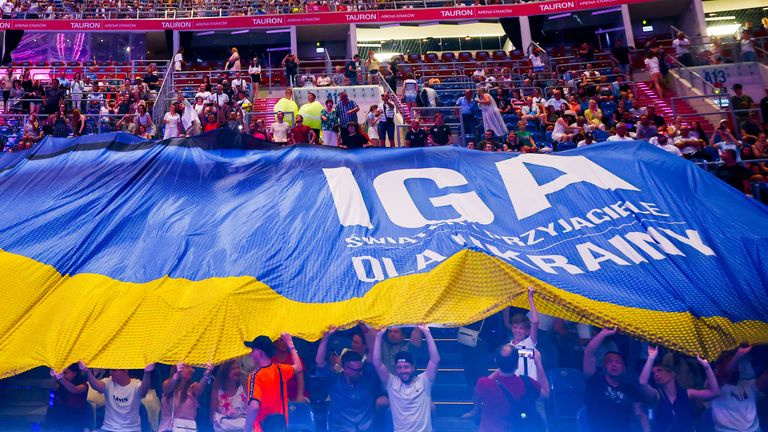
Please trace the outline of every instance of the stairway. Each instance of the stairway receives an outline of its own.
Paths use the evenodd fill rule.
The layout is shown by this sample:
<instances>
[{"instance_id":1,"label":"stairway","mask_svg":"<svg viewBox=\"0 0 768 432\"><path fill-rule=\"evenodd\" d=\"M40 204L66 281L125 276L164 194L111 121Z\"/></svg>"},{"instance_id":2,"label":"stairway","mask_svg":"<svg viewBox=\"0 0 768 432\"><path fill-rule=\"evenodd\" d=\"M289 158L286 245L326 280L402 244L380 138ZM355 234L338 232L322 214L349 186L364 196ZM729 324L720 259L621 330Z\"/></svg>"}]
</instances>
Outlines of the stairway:
<instances>
[{"instance_id":1,"label":"stairway","mask_svg":"<svg viewBox=\"0 0 768 432\"><path fill-rule=\"evenodd\" d=\"M254 98L253 103L252 112L257 113L274 113L274 107L280 98ZM259 115L265 119L266 125L268 128L275 120L275 116L271 115L266 115Z\"/></svg>"},{"instance_id":2,"label":"stairway","mask_svg":"<svg viewBox=\"0 0 768 432\"><path fill-rule=\"evenodd\" d=\"M675 119L675 114L682 115L683 123L689 125L694 121L699 122L706 133L711 134L714 129L713 125L701 115L696 115L696 112L686 100L676 99L672 101L673 97L677 96L674 92L669 89L664 89L663 98L659 98L650 81L637 82L637 100L640 106L655 106L657 113L663 117L668 124L672 124Z\"/></svg>"}]
</instances>

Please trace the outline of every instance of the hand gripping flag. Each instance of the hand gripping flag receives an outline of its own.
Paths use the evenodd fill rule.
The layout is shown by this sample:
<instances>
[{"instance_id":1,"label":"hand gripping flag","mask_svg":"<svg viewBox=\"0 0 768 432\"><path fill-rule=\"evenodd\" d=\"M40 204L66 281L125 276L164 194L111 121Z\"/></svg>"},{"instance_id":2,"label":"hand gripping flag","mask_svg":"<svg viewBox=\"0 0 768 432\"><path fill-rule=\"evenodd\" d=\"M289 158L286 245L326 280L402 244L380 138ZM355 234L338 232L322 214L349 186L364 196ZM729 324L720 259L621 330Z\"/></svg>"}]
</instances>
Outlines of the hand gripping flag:
<instances>
[{"instance_id":1,"label":"hand gripping flag","mask_svg":"<svg viewBox=\"0 0 768 432\"><path fill-rule=\"evenodd\" d=\"M199 137L156 143L117 133L69 140L48 139L31 151L0 155L0 291L5 304L0 319L0 377L43 365L60 368L81 359L96 367L139 368L150 362L206 364L246 353L241 341L285 331L314 340L331 326L350 326L361 320L374 326L428 322L454 326L478 320L509 305L526 307L526 286L535 285L537 306L544 313L601 326L616 326L626 333L689 353L712 357L743 342L768 342L768 210L694 165L642 142L596 145L555 155L487 153L452 147L347 151L315 146L273 148L242 135L221 131Z\"/></svg>"}]
</instances>

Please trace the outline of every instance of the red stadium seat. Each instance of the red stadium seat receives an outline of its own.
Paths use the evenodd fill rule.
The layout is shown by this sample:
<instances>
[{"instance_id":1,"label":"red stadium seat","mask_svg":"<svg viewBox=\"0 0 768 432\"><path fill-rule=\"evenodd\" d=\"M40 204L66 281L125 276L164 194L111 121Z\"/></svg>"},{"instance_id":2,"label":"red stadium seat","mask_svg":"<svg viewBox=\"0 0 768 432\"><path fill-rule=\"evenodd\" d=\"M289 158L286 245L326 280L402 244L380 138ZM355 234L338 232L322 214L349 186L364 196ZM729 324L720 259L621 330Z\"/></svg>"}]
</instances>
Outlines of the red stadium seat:
<instances>
[{"instance_id":1,"label":"red stadium seat","mask_svg":"<svg viewBox=\"0 0 768 432\"><path fill-rule=\"evenodd\" d=\"M441 61L447 63L456 61L456 55L452 52L443 52L441 55Z\"/></svg>"},{"instance_id":2,"label":"red stadium seat","mask_svg":"<svg viewBox=\"0 0 768 432\"><path fill-rule=\"evenodd\" d=\"M519 60L524 58L525 56L523 52L519 50L513 50L509 52L509 57L514 60Z\"/></svg>"},{"instance_id":3,"label":"red stadium seat","mask_svg":"<svg viewBox=\"0 0 768 432\"><path fill-rule=\"evenodd\" d=\"M433 63L438 62L438 57L436 53L426 53L424 57L424 62L427 63Z\"/></svg>"},{"instance_id":4,"label":"red stadium seat","mask_svg":"<svg viewBox=\"0 0 768 432\"><path fill-rule=\"evenodd\" d=\"M490 54L486 51L477 51L475 55L476 60L479 61L488 61L490 58Z\"/></svg>"},{"instance_id":5,"label":"red stadium seat","mask_svg":"<svg viewBox=\"0 0 768 432\"><path fill-rule=\"evenodd\" d=\"M473 60L473 58L472 53L465 51L463 51L458 54L458 58L460 62L469 62Z\"/></svg>"},{"instance_id":6,"label":"red stadium seat","mask_svg":"<svg viewBox=\"0 0 768 432\"><path fill-rule=\"evenodd\" d=\"M505 51L501 50L497 50L493 51L492 56L493 60L501 61L502 60L507 60L507 54Z\"/></svg>"},{"instance_id":7,"label":"red stadium seat","mask_svg":"<svg viewBox=\"0 0 768 432\"><path fill-rule=\"evenodd\" d=\"M421 55L419 54L408 53L407 58L408 63L420 63L421 61Z\"/></svg>"}]
</instances>

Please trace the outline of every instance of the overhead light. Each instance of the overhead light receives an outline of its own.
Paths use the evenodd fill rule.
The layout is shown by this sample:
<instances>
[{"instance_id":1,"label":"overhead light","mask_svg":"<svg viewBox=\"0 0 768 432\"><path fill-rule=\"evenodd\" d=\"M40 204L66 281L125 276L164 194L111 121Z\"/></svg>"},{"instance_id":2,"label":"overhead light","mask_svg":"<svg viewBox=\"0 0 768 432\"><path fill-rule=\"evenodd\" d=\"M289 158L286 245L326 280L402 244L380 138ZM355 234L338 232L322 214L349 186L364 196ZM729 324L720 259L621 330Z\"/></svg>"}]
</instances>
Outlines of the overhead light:
<instances>
[{"instance_id":1,"label":"overhead light","mask_svg":"<svg viewBox=\"0 0 768 432\"><path fill-rule=\"evenodd\" d=\"M707 27L707 36L718 36L733 35L739 28L741 24L729 24L727 25L722 25Z\"/></svg>"},{"instance_id":2,"label":"overhead light","mask_svg":"<svg viewBox=\"0 0 768 432\"><path fill-rule=\"evenodd\" d=\"M710 17L705 17L706 22L707 21L715 21L732 20L736 20L736 16L712 16Z\"/></svg>"},{"instance_id":3,"label":"overhead light","mask_svg":"<svg viewBox=\"0 0 768 432\"><path fill-rule=\"evenodd\" d=\"M360 47L376 47L380 48L382 45L379 43L373 43L367 42L365 43L358 43L357 46Z\"/></svg>"},{"instance_id":4,"label":"overhead light","mask_svg":"<svg viewBox=\"0 0 768 432\"><path fill-rule=\"evenodd\" d=\"M467 36L463 39L467 40L471 40L471 37L469 36Z\"/></svg>"},{"instance_id":5,"label":"overhead light","mask_svg":"<svg viewBox=\"0 0 768 432\"><path fill-rule=\"evenodd\" d=\"M207 32L202 32L194 34L197 36L203 36L212 35L216 32L212 31L205 31Z\"/></svg>"},{"instance_id":6,"label":"overhead light","mask_svg":"<svg viewBox=\"0 0 768 432\"><path fill-rule=\"evenodd\" d=\"M619 12L621 11L621 7L614 7L616 8L611 8L592 12L592 15L599 15L607 13L615 12Z\"/></svg>"},{"instance_id":7,"label":"overhead light","mask_svg":"<svg viewBox=\"0 0 768 432\"><path fill-rule=\"evenodd\" d=\"M267 34L284 33L288 33L292 30L289 28L282 28L284 29L279 29L267 30L266 32Z\"/></svg>"},{"instance_id":8,"label":"overhead light","mask_svg":"<svg viewBox=\"0 0 768 432\"><path fill-rule=\"evenodd\" d=\"M551 20L557 19L570 17L571 15L571 13L561 13L563 14L558 14L549 16L548 19Z\"/></svg>"},{"instance_id":9,"label":"overhead light","mask_svg":"<svg viewBox=\"0 0 768 432\"><path fill-rule=\"evenodd\" d=\"M439 25L439 22L433 21L434 22L429 22L419 23L418 25L419 27L423 27L430 26Z\"/></svg>"},{"instance_id":10,"label":"overhead light","mask_svg":"<svg viewBox=\"0 0 768 432\"><path fill-rule=\"evenodd\" d=\"M380 25L380 28L387 28L398 27L401 25L398 23L393 23L389 24L386 24Z\"/></svg>"},{"instance_id":11,"label":"overhead light","mask_svg":"<svg viewBox=\"0 0 768 432\"><path fill-rule=\"evenodd\" d=\"M232 35L247 33L250 31L247 29L243 29L245 30L240 30L231 32L231 36Z\"/></svg>"}]
</instances>

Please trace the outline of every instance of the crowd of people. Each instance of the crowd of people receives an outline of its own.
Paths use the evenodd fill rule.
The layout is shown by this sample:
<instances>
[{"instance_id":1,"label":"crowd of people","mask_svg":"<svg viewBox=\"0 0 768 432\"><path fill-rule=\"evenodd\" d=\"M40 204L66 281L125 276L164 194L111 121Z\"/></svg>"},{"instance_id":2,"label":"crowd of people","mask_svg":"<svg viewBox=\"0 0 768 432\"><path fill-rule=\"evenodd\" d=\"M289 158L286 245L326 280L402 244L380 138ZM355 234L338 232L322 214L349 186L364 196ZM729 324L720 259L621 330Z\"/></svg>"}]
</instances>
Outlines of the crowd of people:
<instances>
[{"instance_id":1,"label":"crowd of people","mask_svg":"<svg viewBox=\"0 0 768 432\"><path fill-rule=\"evenodd\" d=\"M434 430L433 390L441 372L441 356L430 328L422 325L412 328L374 329L362 324L344 331L330 328L319 342L298 344L288 333L274 341L264 335L243 343L252 350L250 355L197 369L187 364L147 366L143 371L114 370L91 370L83 361L60 371L49 371L57 383L45 426L50 430L84 430L94 426L89 404L103 408L102 431L121 432L198 430L231 431L285 431L292 415L315 411L318 430L372 432L376 431L427 432ZM538 313L535 306L535 290L528 288L529 310L511 308L461 329L454 343L460 351L467 384L466 398L475 402L463 417L475 420L480 432L510 431L557 431L561 421L554 410L562 398L582 403L578 422L592 432L639 431L759 431L768 412L757 396L768 390L768 349L746 345L724 354L714 363L630 338L614 328L596 329ZM560 375L575 377L580 384L562 385Z\"/></svg>"}]
</instances>

